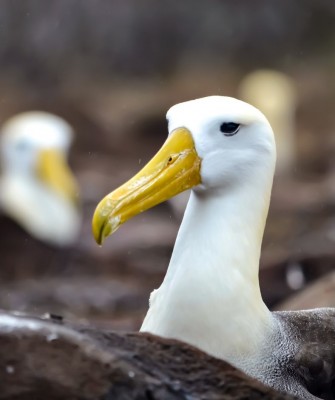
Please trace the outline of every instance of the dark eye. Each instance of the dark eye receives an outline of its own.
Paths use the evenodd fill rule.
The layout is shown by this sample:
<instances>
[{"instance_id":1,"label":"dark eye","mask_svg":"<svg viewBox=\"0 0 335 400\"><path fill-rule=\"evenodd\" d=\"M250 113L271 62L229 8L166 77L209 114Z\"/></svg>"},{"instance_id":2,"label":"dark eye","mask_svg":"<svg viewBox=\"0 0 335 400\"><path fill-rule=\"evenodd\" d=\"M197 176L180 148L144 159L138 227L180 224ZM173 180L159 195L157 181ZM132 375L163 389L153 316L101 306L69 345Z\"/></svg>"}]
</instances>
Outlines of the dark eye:
<instances>
[{"instance_id":1,"label":"dark eye","mask_svg":"<svg viewBox=\"0 0 335 400\"><path fill-rule=\"evenodd\" d=\"M222 123L220 127L220 131L224 133L225 136L232 136L236 134L239 131L240 125L236 123L230 122L224 122L226 123Z\"/></svg>"}]
</instances>

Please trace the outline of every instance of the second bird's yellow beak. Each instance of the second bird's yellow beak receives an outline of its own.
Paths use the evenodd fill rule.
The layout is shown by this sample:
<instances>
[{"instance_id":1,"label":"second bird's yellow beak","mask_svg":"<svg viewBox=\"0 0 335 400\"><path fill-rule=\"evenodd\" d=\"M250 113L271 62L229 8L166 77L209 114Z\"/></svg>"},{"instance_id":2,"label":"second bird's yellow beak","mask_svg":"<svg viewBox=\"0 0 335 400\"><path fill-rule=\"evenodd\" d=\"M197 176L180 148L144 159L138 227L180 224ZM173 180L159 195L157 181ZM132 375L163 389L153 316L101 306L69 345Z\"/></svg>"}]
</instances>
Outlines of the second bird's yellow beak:
<instances>
[{"instance_id":1,"label":"second bird's yellow beak","mask_svg":"<svg viewBox=\"0 0 335 400\"><path fill-rule=\"evenodd\" d=\"M74 204L78 204L79 192L78 186L63 154L58 149L43 149L38 155L36 171L38 177L43 184L48 187L56 193Z\"/></svg>"},{"instance_id":2,"label":"second bird's yellow beak","mask_svg":"<svg viewBox=\"0 0 335 400\"><path fill-rule=\"evenodd\" d=\"M119 226L134 216L188 189L201 183L200 169L201 165L201 160L196 151L192 135L188 129L184 128L178 128L172 132L160 150L148 164L135 176L123 185L105 197L98 205L94 213L92 225L94 237L98 244L102 244L103 240L116 231Z\"/></svg>"}]
</instances>

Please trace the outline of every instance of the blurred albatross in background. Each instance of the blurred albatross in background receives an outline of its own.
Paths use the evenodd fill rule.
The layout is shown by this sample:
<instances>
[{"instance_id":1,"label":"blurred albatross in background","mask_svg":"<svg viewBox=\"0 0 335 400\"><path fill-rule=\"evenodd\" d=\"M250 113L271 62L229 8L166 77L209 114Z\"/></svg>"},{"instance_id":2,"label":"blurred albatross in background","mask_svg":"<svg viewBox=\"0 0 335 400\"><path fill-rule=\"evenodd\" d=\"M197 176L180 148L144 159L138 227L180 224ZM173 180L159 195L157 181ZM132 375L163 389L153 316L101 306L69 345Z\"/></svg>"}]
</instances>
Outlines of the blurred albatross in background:
<instances>
[{"instance_id":1,"label":"blurred albatross in background","mask_svg":"<svg viewBox=\"0 0 335 400\"><path fill-rule=\"evenodd\" d=\"M78 203L78 188L74 177L67 163L67 155L73 137L72 128L61 118L45 112L32 111L22 113L11 118L3 125L0 137L1 176L0 181L0 206L2 211L13 219L34 237L49 244L59 246L66 246L72 244L78 236L81 219Z\"/></svg>"},{"instance_id":2,"label":"blurred albatross in background","mask_svg":"<svg viewBox=\"0 0 335 400\"><path fill-rule=\"evenodd\" d=\"M240 98L258 108L266 117L270 123L274 132L276 141L277 152L276 173L279 175L291 175L296 162L295 116L296 108L296 91L292 79L283 73L278 71L265 69L254 71L245 76L239 87L239 92Z\"/></svg>"},{"instance_id":3,"label":"blurred albatross in background","mask_svg":"<svg viewBox=\"0 0 335 400\"><path fill-rule=\"evenodd\" d=\"M334 394L335 324L335 309L319 309L295 312L270 312L262 300L258 277L261 244L268 210L275 167L276 151L272 129L263 114L251 105L232 98L213 96L175 105L168 111L169 137L159 152L136 176L104 198L97 207L93 219L93 231L96 241L100 244L122 224L135 215L187 189L193 188L177 238L170 263L163 284L150 296L150 307L142 326L142 331L187 342L214 356L224 359L252 376L277 389L295 394L303 399L328 398Z\"/></svg>"}]
</instances>

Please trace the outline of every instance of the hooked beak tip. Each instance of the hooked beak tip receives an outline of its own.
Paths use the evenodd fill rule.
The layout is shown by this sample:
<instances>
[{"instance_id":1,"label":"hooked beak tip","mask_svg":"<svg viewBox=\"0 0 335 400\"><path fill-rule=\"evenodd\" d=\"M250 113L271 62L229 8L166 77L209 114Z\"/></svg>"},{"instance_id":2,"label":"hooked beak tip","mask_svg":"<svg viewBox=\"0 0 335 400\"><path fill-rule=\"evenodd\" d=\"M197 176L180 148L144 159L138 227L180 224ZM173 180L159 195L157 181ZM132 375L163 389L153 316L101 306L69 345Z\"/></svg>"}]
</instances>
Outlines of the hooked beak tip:
<instances>
[{"instance_id":1,"label":"hooked beak tip","mask_svg":"<svg viewBox=\"0 0 335 400\"><path fill-rule=\"evenodd\" d=\"M94 214L92 226L92 231L95 241L100 247L103 243L105 239L106 235L104 234L105 230L106 224L108 220L101 218L101 215L97 208Z\"/></svg>"},{"instance_id":2,"label":"hooked beak tip","mask_svg":"<svg viewBox=\"0 0 335 400\"><path fill-rule=\"evenodd\" d=\"M95 237L95 240L97 244L101 247L103 243L105 238L104 238L102 234L98 235L100 236Z\"/></svg>"}]
</instances>

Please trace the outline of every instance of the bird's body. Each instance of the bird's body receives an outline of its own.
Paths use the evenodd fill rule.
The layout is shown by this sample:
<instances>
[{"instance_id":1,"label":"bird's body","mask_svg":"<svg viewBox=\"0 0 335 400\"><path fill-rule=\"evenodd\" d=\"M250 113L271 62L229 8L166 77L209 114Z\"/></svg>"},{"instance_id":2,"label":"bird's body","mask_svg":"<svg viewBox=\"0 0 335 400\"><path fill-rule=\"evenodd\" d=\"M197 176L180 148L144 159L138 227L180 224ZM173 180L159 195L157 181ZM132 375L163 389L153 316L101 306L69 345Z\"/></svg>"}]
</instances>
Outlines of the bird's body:
<instances>
[{"instance_id":1,"label":"bird's body","mask_svg":"<svg viewBox=\"0 0 335 400\"><path fill-rule=\"evenodd\" d=\"M322 399L331 400L335 398L335 308L321 308L317 309L298 311L287 311L273 312L272 315L278 326L274 336L275 344L270 347L270 351L275 350L272 356L271 374L265 371L264 378L258 378L274 388L294 394L303 399Z\"/></svg>"},{"instance_id":2,"label":"bird's body","mask_svg":"<svg viewBox=\"0 0 335 400\"><path fill-rule=\"evenodd\" d=\"M241 99L253 105L263 112L269 121L273 129L276 136L277 155L276 172L277 176L282 177L291 175L296 162L295 114L296 108L296 96L294 83L288 76L281 72L273 70L256 70L245 76L239 87L239 91Z\"/></svg>"},{"instance_id":3,"label":"bird's body","mask_svg":"<svg viewBox=\"0 0 335 400\"><path fill-rule=\"evenodd\" d=\"M42 241L60 246L65 246L73 243L78 234L80 223L80 216L75 206L62 197L55 196L52 191L46 190L45 186L29 179L23 179L20 177L12 177L6 176L1 179L1 202L3 211L17 221L28 231L34 236L38 238ZM43 208L43 213L38 212Z\"/></svg>"},{"instance_id":4,"label":"bird's body","mask_svg":"<svg viewBox=\"0 0 335 400\"><path fill-rule=\"evenodd\" d=\"M0 190L0 206L3 212L14 220L34 237L46 243L57 246L67 246L73 243L78 236L81 219L77 198L78 194L75 180L67 164L66 158L72 139L72 129L64 120L51 114L42 112L26 112L11 118L2 128L0 139L1 167Z\"/></svg>"},{"instance_id":5,"label":"bird's body","mask_svg":"<svg viewBox=\"0 0 335 400\"><path fill-rule=\"evenodd\" d=\"M215 96L175 105L167 114L170 136L160 151L145 168L127 183L107 196L98 206L93 221L93 231L99 243L130 217L192 186L192 190L166 275L161 287L153 292L150 299L150 308L140 330L187 342L214 356L224 359L252 376L277 389L297 395L304 399L313 399L324 391L330 400L334 397L335 321L335 310L330 309L296 312L271 313L262 300L258 277L261 246L270 199L275 166L276 152L272 129L263 115L256 108L235 99ZM316 376L322 377L324 383L319 389L317 381ZM330 362L322 362L327 348Z\"/></svg>"}]
</instances>

